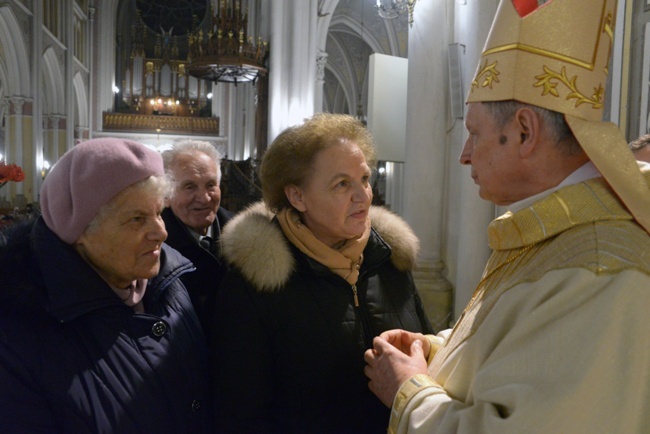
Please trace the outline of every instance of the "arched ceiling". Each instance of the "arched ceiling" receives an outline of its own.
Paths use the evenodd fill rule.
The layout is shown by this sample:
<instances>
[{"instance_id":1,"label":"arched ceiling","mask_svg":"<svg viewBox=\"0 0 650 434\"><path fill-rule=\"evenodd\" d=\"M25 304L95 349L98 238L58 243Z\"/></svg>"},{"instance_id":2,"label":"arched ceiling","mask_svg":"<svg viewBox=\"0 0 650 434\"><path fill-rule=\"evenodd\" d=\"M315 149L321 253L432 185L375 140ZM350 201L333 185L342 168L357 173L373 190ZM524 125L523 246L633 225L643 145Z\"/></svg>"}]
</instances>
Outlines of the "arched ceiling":
<instances>
[{"instance_id":1,"label":"arched ceiling","mask_svg":"<svg viewBox=\"0 0 650 434\"><path fill-rule=\"evenodd\" d=\"M359 102L361 102L362 112L366 114L369 58L372 53L378 53L402 57L408 57L408 17L404 15L392 20L386 20L378 16L374 6L377 0L340 0L333 14L327 36L326 51L328 55L324 89L325 106L329 111L356 114Z\"/></svg>"}]
</instances>

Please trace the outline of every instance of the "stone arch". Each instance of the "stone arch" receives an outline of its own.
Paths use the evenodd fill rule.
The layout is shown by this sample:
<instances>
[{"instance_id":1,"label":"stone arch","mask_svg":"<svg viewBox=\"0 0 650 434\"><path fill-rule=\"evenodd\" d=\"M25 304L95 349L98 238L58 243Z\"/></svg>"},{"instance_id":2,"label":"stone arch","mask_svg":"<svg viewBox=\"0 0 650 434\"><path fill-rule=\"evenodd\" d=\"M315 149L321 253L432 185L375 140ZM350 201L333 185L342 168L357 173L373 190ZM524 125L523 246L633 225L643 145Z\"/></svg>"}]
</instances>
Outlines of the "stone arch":
<instances>
[{"instance_id":1,"label":"stone arch","mask_svg":"<svg viewBox=\"0 0 650 434\"><path fill-rule=\"evenodd\" d=\"M367 28L363 28L362 23L356 19L345 15L337 15L330 23L330 30L336 29L336 32L347 33L357 37L369 46L373 52L378 53L399 56L394 40L395 36L392 31L392 27L389 25L386 27L390 45L390 52L388 52L383 48L376 35Z\"/></svg>"},{"instance_id":2,"label":"stone arch","mask_svg":"<svg viewBox=\"0 0 650 434\"><path fill-rule=\"evenodd\" d=\"M354 3L331 0L321 4L321 8L329 7L326 13L330 14L320 19L328 22L326 32L319 26L319 40L325 37L325 51L328 61L323 65L328 77L323 81L323 101L329 97L332 103L332 95L345 96L348 114L364 116L367 111L369 60L371 54L376 53L401 57L405 57L408 49L408 25L406 15L396 20L381 19L372 6L365 5L360 2ZM329 104L329 109L337 111L342 109L341 104ZM321 17L323 12L319 10Z\"/></svg>"},{"instance_id":3,"label":"stone arch","mask_svg":"<svg viewBox=\"0 0 650 434\"><path fill-rule=\"evenodd\" d=\"M319 16L318 25L318 36L317 46L321 51L325 51L330 24L335 10L340 0L322 0L319 5L319 9L318 12Z\"/></svg>"},{"instance_id":4,"label":"stone arch","mask_svg":"<svg viewBox=\"0 0 650 434\"><path fill-rule=\"evenodd\" d=\"M0 55L3 59L5 67L5 72L4 93L8 96L31 96L30 87L30 71L28 59L30 58L23 36L23 32L10 5L4 5L0 7L0 45L2 48Z\"/></svg>"},{"instance_id":5,"label":"stone arch","mask_svg":"<svg viewBox=\"0 0 650 434\"><path fill-rule=\"evenodd\" d=\"M357 86L352 77L354 76L354 72L352 68L352 63L348 57L348 53L346 53L344 48L342 48L336 39L330 39L330 44L335 46L340 55L341 60L344 60L335 66L328 62L326 68L336 79L339 84L339 88L343 91L350 114L354 115L354 111L356 107L356 103L358 95ZM333 51L332 46L330 45L330 50Z\"/></svg>"},{"instance_id":6,"label":"stone arch","mask_svg":"<svg viewBox=\"0 0 650 434\"><path fill-rule=\"evenodd\" d=\"M88 99L86 86L80 72L77 72L73 79L73 84L75 95L75 100L76 104L74 105L75 115L74 117L75 127L79 127L88 128Z\"/></svg>"},{"instance_id":7,"label":"stone arch","mask_svg":"<svg viewBox=\"0 0 650 434\"><path fill-rule=\"evenodd\" d=\"M43 114L61 114L65 113L65 99L63 86L61 85L64 81L60 65L53 47L48 47L43 54L43 66L42 73L46 105L43 106Z\"/></svg>"}]
</instances>

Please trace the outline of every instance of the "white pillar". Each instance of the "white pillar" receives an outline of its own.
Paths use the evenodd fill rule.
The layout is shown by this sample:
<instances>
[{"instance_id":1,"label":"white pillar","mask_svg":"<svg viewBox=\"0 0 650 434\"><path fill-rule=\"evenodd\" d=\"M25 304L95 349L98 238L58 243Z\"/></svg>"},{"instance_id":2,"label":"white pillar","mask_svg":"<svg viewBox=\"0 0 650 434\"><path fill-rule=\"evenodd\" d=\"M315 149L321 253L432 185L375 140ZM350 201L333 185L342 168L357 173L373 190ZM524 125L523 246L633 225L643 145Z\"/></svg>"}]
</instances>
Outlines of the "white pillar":
<instances>
[{"instance_id":1,"label":"white pillar","mask_svg":"<svg viewBox=\"0 0 650 434\"><path fill-rule=\"evenodd\" d=\"M56 115L48 117L49 123L49 129L50 134L48 140L49 140L47 152L44 148L43 157L43 161L47 161L52 164L57 161L62 154L60 154L60 138L61 120L65 118Z\"/></svg>"},{"instance_id":2,"label":"white pillar","mask_svg":"<svg viewBox=\"0 0 650 434\"><path fill-rule=\"evenodd\" d=\"M447 7L444 1L423 1L416 4L413 27L409 31L409 52L406 150L404 184L404 217L411 224L421 243L416 283L435 329L447 328L449 322L452 299L451 285L441 274L443 265L441 253L443 227L447 117L447 71L446 53L448 40Z\"/></svg>"},{"instance_id":3,"label":"white pillar","mask_svg":"<svg viewBox=\"0 0 650 434\"><path fill-rule=\"evenodd\" d=\"M94 84L95 58L94 54L95 50L94 43L94 27L95 7L89 7L88 12L88 25L87 34L88 42L86 46L89 72L88 83L88 110L89 114L88 119L88 139L92 139L95 123L95 116L96 98L94 95Z\"/></svg>"},{"instance_id":4,"label":"white pillar","mask_svg":"<svg viewBox=\"0 0 650 434\"><path fill-rule=\"evenodd\" d=\"M314 111L319 112L323 111L324 88L325 80L325 68L327 63L328 53L319 50L316 61L317 63L317 67L316 82L314 104Z\"/></svg>"},{"instance_id":5,"label":"white pillar","mask_svg":"<svg viewBox=\"0 0 650 434\"><path fill-rule=\"evenodd\" d=\"M316 44L318 0L274 0L271 12L271 33L269 87L269 113L268 138L269 144L286 127L297 124L314 113L314 99L316 78L316 61L317 55Z\"/></svg>"},{"instance_id":6,"label":"white pillar","mask_svg":"<svg viewBox=\"0 0 650 434\"><path fill-rule=\"evenodd\" d=\"M238 161L256 157L255 128L256 111L255 104L257 89L252 83L240 83L236 85L224 82L214 85L212 89L217 89L217 93L213 92L213 98L219 98L220 109L212 116L220 116L220 135L227 138L228 159Z\"/></svg>"},{"instance_id":7,"label":"white pillar","mask_svg":"<svg viewBox=\"0 0 650 434\"><path fill-rule=\"evenodd\" d=\"M11 103L9 98L6 97L0 100L0 104L2 107L2 117L0 117L0 122L4 121L4 129L3 133L4 137L4 159L9 162L10 142L11 138L10 133L11 124L10 121ZM7 201L10 197L7 187L0 189L0 207L7 207Z\"/></svg>"},{"instance_id":8,"label":"white pillar","mask_svg":"<svg viewBox=\"0 0 650 434\"><path fill-rule=\"evenodd\" d=\"M11 97L12 108L10 112L10 125L12 140L6 144L6 160L22 166L23 171L27 172L30 168L35 166L34 161L24 161L23 154L23 107L26 99L19 97ZM16 194L24 194L24 182L20 182L15 184L15 190Z\"/></svg>"},{"instance_id":9,"label":"white pillar","mask_svg":"<svg viewBox=\"0 0 650 434\"><path fill-rule=\"evenodd\" d=\"M461 122L456 122L449 138L449 143L451 152L449 157L449 214L447 227L449 251L448 255L450 278L455 284L455 318L459 317L473 293L479 281L490 252L487 242L487 226L495 215L495 206L481 199L478 194L478 189L471 178L469 166L461 166L458 160L468 133ZM465 94L468 92L498 5L498 0L467 0L465 5L454 2L456 12L455 17L455 41L466 46L462 72Z\"/></svg>"},{"instance_id":10,"label":"white pillar","mask_svg":"<svg viewBox=\"0 0 650 434\"><path fill-rule=\"evenodd\" d=\"M73 84L74 70L75 40L76 34L74 24L73 2L63 2L66 31L65 29L67 49L65 53L65 70L64 74L65 80L65 113L67 117L65 125L65 150L71 149L74 145L74 115L76 102L74 96L74 82ZM57 131L57 135L61 133Z\"/></svg>"},{"instance_id":11,"label":"white pillar","mask_svg":"<svg viewBox=\"0 0 650 434\"><path fill-rule=\"evenodd\" d=\"M97 9L95 14L97 19L94 25L97 37L94 41L94 56L97 67L91 75L89 80L94 81L92 91L95 99L94 112L94 131L101 131L103 128L103 122L102 113L105 111L113 111L115 98L112 89L115 79L115 38L115 22L118 0L102 0L102 7Z\"/></svg>"},{"instance_id":12,"label":"white pillar","mask_svg":"<svg viewBox=\"0 0 650 434\"><path fill-rule=\"evenodd\" d=\"M31 183L32 188L31 197L32 202L39 199L39 191L41 180L40 171L37 162L42 161L43 151L43 108L41 94L42 90L43 58L43 2L33 2L33 14L32 37L31 41L32 53L31 85L33 90L33 99L31 108L32 122L32 149L28 152L30 161L24 161L24 164L28 164L31 169ZM23 143L21 140L16 143Z\"/></svg>"},{"instance_id":13,"label":"white pillar","mask_svg":"<svg viewBox=\"0 0 650 434\"><path fill-rule=\"evenodd\" d=\"M247 84L241 93L240 110L240 115L242 119L242 133L241 146L243 150L242 160L256 157L255 129L256 111L256 100L257 88L252 84Z\"/></svg>"}]
</instances>

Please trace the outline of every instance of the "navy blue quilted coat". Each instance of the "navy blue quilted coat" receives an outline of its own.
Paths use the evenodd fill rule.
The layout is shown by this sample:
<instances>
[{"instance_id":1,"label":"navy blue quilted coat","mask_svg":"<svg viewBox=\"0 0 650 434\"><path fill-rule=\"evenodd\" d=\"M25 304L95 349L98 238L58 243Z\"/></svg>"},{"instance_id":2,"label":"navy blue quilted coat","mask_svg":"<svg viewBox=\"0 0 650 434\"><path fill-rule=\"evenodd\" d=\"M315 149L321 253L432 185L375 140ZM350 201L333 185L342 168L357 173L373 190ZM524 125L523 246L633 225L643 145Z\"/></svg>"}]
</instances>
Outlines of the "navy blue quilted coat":
<instances>
[{"instance_id":1,"label":"navy blue quilted coat","mask_svg":"<svg viewBox=\"0 0 650 434\"><path fill-rule=\"evenodd\" d=\"M143 300L146 313L137 313L121 301L98 275L71 247L60 240L39 218L36 222L15 229L0 251L0 433L198 433L210 431L208 370L205 340L185 288L179 279L180 275L193 270L193 264L164 244L159 275L150 280Z\"/></svg>"}]
</instances>

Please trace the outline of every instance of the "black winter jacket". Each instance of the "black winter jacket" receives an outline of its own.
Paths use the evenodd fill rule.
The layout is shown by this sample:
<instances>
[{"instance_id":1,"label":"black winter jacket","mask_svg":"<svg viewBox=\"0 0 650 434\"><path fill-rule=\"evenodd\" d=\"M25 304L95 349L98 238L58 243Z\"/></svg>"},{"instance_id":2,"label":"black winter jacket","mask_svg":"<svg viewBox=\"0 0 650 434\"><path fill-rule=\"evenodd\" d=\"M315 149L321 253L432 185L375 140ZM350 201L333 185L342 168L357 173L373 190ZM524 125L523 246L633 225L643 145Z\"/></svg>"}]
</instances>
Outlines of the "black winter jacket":
<instances>
[{"instance_id":1,"label":"black winter jacket","mask_svg":"<svg viewBox=\"0 0 650 434\"><path fill-rule=\"evenodd\" d=\"M186 291L178 277L193 268L190 262L168 246L163 245L160 274L149 281L143 301L146 313L137 313L123 302L71 246L61 241L40 218L34 223L16 228L0 253L0 433L198 433L210 431L210 408L206 349L203 335Z\"/></svg>"},{"instance_id":2,"label":"black winter jacket","mask_svg":"<svg viewBox=\"0 0 650 434\"><path fill-rule=\"evenodd\" d=\"M225 277L217 299L216 327L213 336L216 419L218 431L240 433L386 433L390 412L370 390L364 372L364 351L372 346L372 339L384 331L397 328L426 333L434 332L424 311L410 271L415 261L418 241L408 226L397 216L379 208L371 210L372 232L365 250L357 284L358 306L355 306L353 287L326 267L303 254L286 239L278 223L259 208L245 211L233 219L222 235L222 247L226 258L234 266Z\"/></svg>"},{"instance_id":3,"label":"black winter jacket","mask_svg":"<svg viewBox=\"0 0 650 434\"><path fill-rule=\"evenodd\" d=\"M194 308L206 334L210 331L216 294L220 283L227 270L227 264L221 259L219 254L215 255L200 246L188 228L175 216L170 208L165 208L162 213L168 235L166 243L178 251L192 262L196 268L195 272L183 274L181 278L191 298ZM213 225L213 237L218 244L221 230L234 214L221 207L217 211L217 216Z\"/></svg>"}]
</instances>

